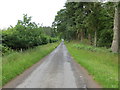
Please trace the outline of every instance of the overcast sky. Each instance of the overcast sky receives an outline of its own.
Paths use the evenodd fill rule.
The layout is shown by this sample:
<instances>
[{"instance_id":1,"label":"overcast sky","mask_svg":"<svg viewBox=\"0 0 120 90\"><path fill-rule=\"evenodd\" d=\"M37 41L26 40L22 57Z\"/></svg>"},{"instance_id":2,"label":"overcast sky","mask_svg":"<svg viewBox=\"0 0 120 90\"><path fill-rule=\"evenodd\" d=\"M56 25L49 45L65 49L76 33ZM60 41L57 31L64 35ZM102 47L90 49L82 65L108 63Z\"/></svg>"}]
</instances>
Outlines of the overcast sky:
<instances>
[{"instance_id":1,"label":"overcast sky","mask_svg":"<svg viewBox=\"0 0 120 90\"><path fill-rule=\"evenodd\" d=\"M1 29L9 27L11 24L12 26L16 25L17 21L18 20L22 20L23 13L24 14L28 14L28 16L32 16L32 21L34 21L34 22L42 24L42 22L44 26L51 26L51 25L54 20L54 16L58 13L56 12L65 7L63 7L65 4L66 0L0 0L0 27Z\"/></svg>"}]
</instances>

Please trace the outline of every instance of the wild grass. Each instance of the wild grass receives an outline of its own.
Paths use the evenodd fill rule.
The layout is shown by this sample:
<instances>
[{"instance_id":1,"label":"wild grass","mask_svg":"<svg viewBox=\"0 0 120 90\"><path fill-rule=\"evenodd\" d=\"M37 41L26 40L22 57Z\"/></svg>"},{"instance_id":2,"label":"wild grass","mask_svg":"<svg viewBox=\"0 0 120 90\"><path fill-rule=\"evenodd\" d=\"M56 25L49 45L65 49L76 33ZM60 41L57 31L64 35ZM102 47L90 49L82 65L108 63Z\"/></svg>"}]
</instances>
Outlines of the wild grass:
<instances>
[{"instance_id":1,"label":"wild grass","mask_svg":"<svg viewBox=\"0 0 120 90\"><path fill-rule=\"evenodd\" d=\"M0 89L2 86L2 55L0 53Z\"/></svg>"},{"instance_id":2,"label":"wild grass","mask_svg":"<svg viewBox=\"0 0 120 90\"><path fill-rule=\"evenodd\" d=\"M38 46L38 47L31 49L28 50L23 52L14 52L10 54L3 57L2 60L2 85L4 85L9 81L14 78L18 75L20 74L25 70L30 67L34 64L41 60L42 58L48 54L54 49L55 49L56 46L57 48L58 43L50 43L50 44Z\"/></svg>"},{"instance_id":3,"label":"wild grass","mask_svg":"<svg viewBox=\"0 0 120 90\"><path fill-rule=\"evenodd\" d=\"M90 75L92 75L94 80L96 80L102 87L107 88L118 88L118 55L110 52L110 50L105 48L95 48L95 47L82 44L78 43L76 44L72 42L68 43L66 43L66 45L68 49L68 50L74 59L88 71Z\"/></svg>"}]
</instances>

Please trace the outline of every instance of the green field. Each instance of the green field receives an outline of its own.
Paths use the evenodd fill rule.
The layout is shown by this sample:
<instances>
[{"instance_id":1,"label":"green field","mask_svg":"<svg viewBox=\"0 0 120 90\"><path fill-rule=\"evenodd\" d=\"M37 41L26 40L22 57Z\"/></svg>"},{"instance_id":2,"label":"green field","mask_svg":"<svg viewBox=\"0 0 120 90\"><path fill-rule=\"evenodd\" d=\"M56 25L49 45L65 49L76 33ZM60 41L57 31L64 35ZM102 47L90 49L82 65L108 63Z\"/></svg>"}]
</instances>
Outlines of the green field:
<instances>
[{"instance_id":1,"label":"green field","mask_svg":"<svg viewBox=\"0 0 120 90\"><path fill-rule=\"evenodd\" d=\"M74 59L88 71L90 75L92 75L94 80L98 82L102 87L107 88L118 88L118 55L110 52L111 51L105 48L96 48L92 46L84 45L84 44L69 42L71 43L66 43L66 47L67 45L68 50Z\"/></svg>"},{"instance_id":2,"label":"green field","mask_svg":"<svg viewBox=\"0 0 120 90\"><path fill-rule=\"evenodd\" d=\"M3 57L2 60L3 61L2 66L2 71L3 69L2 76L2 85L4 85L9 81L14 78L18 75L20 74L25 70L30 67L34 64L41 60L41 59L47 55L54 49L58 46L59 43L58 42L56 43L51 43L46 45L42 45L32 49L29 49L23 52L14 52L10 54Z\"/></svg>"}]
</instances>

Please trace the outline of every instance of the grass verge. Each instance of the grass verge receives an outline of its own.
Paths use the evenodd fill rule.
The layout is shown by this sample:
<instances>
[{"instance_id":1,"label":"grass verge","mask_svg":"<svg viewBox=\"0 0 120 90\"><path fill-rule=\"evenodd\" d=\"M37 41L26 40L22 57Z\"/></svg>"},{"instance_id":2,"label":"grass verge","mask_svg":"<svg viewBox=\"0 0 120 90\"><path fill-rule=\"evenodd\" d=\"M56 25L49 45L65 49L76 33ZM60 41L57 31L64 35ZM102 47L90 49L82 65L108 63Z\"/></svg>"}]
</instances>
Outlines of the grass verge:
<instances>
[{"instance_id":1,"label":"grass verge","mask_svg":"<svg viewBox=\"0 0 120 90\"><path fill-rule=\"evenodd\" d=\"M110 53L109 50L108 50L104 48L96 48L91 46L85 45L78 43L74 44L76 43L71 42L70 43L66 43L67 48L70 53L75 60L88 71L90 75L92 75L94 80L96 80L99 84L103 86L103 88L118 88L118 55L113 53Z\"/></svg>"},{"instance_id":2,"label":"grass verge","mask_svg":"<svg viewBox=\"0 0 120 90\"><path fill-rule=\"evenodd\" d=\"M55 47L57 47L59 43L58 42L56 43L51 43L46 45L42 45L32 49L26 50L28 51L20 52L14 52L10 54L3 57L2 60L2 86L4 85L9 81L14 78L18 75L20 74L28 68L32 66L32 65L36 63L45 56L49 54L54 48L55 50Z\"/></svg>"},{"instance_id":3,"label":"grass verge","mask_svg":"<svg viewBox=\"0 0 120 90\"><path fill-rule=\"evenodd\" d=\"M2 55L0 53L0 89L2 86Z\"/></svg>"}]
</instances>

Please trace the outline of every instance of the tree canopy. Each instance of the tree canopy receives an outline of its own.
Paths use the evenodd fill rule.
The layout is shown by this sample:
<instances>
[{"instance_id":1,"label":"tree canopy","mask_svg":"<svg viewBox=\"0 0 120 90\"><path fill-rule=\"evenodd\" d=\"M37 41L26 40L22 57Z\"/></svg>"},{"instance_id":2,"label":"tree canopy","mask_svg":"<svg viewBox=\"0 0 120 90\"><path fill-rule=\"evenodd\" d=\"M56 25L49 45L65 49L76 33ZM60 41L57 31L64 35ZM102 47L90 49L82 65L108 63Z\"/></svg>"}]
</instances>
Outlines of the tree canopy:
<instances>
[{"instance_id":1,"label":"tree canopy","mask_svg":"<svg viewBox=\"0 0 120 90\"><path fill-rule=\"evenodd\" d=\"M67 40L74 40L72 39L80 40L82 43L85 40L87 40L89 44L96 46L105 47L111 47L112 42L113 38L113 34L114 12L115 12L114 7L115 9L114 3L108 2L109 3L93 2L67 2L65 5L65 9L61 9L60 12L59 10L56 16L53 24L54 24L55 27L56 25L56 29L58 33L60 38L63 38Z\"/></svg>"}]
</instances>

